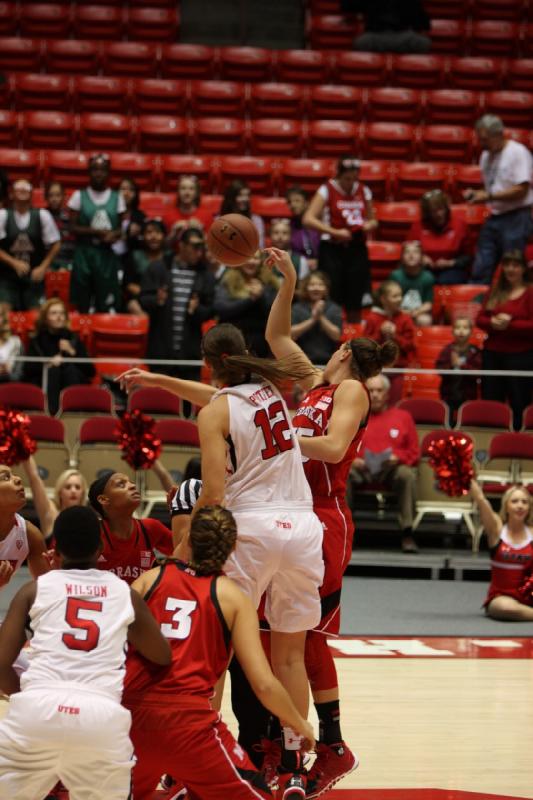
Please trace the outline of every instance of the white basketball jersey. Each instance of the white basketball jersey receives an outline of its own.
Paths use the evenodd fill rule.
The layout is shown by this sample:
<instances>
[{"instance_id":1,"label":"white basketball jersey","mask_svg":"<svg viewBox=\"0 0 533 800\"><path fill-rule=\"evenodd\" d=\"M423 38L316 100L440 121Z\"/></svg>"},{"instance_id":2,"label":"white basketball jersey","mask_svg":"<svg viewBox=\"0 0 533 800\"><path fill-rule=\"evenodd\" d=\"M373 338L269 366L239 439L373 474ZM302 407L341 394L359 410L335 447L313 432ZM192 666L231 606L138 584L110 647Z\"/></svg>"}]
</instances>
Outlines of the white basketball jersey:
<instances>
[{"instance_id":1,"label":"white basketball jersey","mask_svg":"<svg viewBox=\"0 0 533 800\"><path fill-rule=\"evenodd\" d=\"M23 689L68 683L85 684L87 689L103 692L120 701L125 670L125 655L128 627L135 617L128 585L111 572L94 569L53 570L37 579L37 591L35 601L30 610L30 627L34 634L28 652L30 665L20 681Z\"/></svg>"},{"instance_id":2,"label":"white basketball jersey","mask_svg":"<svg viewBox=\"0 0 533 800\"><path fill-rule=\"evenodd\" d=\"M9 561L15 572L26 559L29 553L29 548L27 535L26 520L18 514L15 514L15 524L11 530L4 539L0 541L0 561Z\"/></svg>"},{"instance_id":3,"label":"white basketball jersey","mask_svg":"<svg viewBox=\"0 0 533 800\"><path fill-rule=\"evenodd\" d=\"M225 502L230 510L254 509L261 506L293 508L297 505L310 509L312 505L312 495L303 469L301 451L283 398L274 386L265 381L224 388L213 396L227 395L229 407L229 429L226 475Z\"/></svg>"}]
</instances>

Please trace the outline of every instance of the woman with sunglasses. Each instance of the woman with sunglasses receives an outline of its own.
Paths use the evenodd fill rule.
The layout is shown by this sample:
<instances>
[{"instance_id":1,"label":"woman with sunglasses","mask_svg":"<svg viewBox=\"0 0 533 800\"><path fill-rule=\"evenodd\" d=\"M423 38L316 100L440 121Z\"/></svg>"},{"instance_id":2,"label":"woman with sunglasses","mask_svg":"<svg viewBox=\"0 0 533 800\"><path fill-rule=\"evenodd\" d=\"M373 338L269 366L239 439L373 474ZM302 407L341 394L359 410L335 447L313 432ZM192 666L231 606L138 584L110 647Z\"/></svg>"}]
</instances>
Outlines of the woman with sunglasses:
<instances>
[{"instance_id":1,"label":"woman with sunglasses","mask_svg":"<svg viewBox=\"0 0 533 800\"><path fill-rule=\"evenodd\" d=\"M303 219L303 225L321 232L318 263L319 269L328 275L331 282L331 299L345 308L348 321L359 321L361 308L367 294L370 302L370 266L366 241L367 234L376 229L378 224L375 216L370 189L359 180L360 170L360 161L350 157L342 157L338 163L336 176L319 187L312 199Z\"/></svg>"}]
</instances>

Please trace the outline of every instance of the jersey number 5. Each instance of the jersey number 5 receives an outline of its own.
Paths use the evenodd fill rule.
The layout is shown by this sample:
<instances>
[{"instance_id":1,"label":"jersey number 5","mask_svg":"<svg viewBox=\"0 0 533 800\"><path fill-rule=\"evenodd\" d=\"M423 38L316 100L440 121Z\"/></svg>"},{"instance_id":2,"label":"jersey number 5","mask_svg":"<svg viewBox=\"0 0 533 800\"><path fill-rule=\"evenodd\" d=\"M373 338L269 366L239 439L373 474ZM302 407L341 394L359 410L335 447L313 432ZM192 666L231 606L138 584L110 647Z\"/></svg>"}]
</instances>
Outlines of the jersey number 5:
<instances>
[{"instance_id":1,"label":"jersey number 5","mask_svg":"<svg viewBox=\"0 0 533 800\"><path fill-rule=\"evenodd\" d=\"M99 614L102 610L102 602L71 597L67 599L65 619L69 626L73 629L80 631L79 635L71 633L63 633L62 640L66 647L72 650L90 651L96 648L98 644L100 635L100 628L96 622L92 619L80 618L80 612L90 612L94 614Z\"/></svg>"},{"instance_id":2,"label":"jersey number 5","mask_svg":"<svg viewBox=\"0 0 533 800\"><path fill-rule=\"evenodd\" d=\"M261 428L264 439L265 447L261 452L262 460L267 460L283 452L293 448L293 442L288 422L281 401L275 401L268 406L268 414L266 409L259 409L254 416L254 422L257 428Z\"/></svg>"}]
</instances>

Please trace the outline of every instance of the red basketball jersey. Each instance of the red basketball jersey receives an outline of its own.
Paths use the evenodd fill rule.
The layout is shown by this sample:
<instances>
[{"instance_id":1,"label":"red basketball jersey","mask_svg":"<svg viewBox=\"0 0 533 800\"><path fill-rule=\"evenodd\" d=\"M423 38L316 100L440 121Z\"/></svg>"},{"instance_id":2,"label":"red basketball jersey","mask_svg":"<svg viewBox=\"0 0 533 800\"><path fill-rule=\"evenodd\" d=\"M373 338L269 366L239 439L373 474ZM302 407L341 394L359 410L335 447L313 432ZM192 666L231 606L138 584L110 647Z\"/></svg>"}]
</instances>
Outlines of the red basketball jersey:
<instances>
[{"instance_id":1,"label":"red basketball jersey","mask_svg":"<svg viewBox=\"0 0 533 800\"><path fill-rule=\"evenodd\" d=\"M347 478L353 461L359 451L367 421L365 417L341 461L335 464L311 459L304 459L304 469L315 503L319 497L345 497ZM304 397L292 421L298 436L318 436L327 435L328 428L334 405L334 394L339 385L335 384L327 385L323 384L310 390Z\"/></svg>"},{"instance_id":2,"label":"red basketball jersey","mask_svg":"<svg viewBox=\"0 0 533 800\"><path fill-rule=\"evenodd\" d=\"M346 228L353 232L361 230L366 217L366 202L367 198L364 185L359 182L355 183L350 193L344 192L339 186L335 180L329 180L327 184L328 196L329 219L330 223L333 228L341 229Z\"/></svg>"},{"instance_id":3,"label":"red basketball jersey","mask_svg":"<svg viewBox=\"0 0 533 800\"><path fill-rule=\"evenodd\" d=\"M148 662L134 650L128 654L125 688L125 695L192 695L208 698L213 695L215 684L227 667L230 654L230 634L220 608L216 593L217 576L200 576L183 562L170 561L161 567L159 575L144 598L172 649L172 661L169 667L159 667Z\"/></svg>"},{"instance_id":4,"label":"red basketball jersey","mask_svg":"<svg viewBox=\"0 0 533 800\"><path fill-rule=\"evenodd\" d=\"M491 581L485 604L489 603L495 596L502 595L517 597L517 593L527 570L533 564L533 532L527 528L528 539L519 545L514 544L507 535L507 526L503 526L500 538L497 544L491 551Z\"/></svg>"},{"instance_id":5,"label":"red basketball jersey","mask_svg":"<svg viewBox=\"0 0 533 800\"><path fill-rule=\"evenodd\" d=\"M122 539L112 534L106 521L101 521L101 533L103 549L97 564L98 568L111 571L130 584L138 577L152 567L155 555L154 550L158 550L165 555L170 555L173 550L172 535L169 529L158 520L148 518L141 520L133 519L133 530L131 536L127 539Z\"/></svg>"}]
</instances>

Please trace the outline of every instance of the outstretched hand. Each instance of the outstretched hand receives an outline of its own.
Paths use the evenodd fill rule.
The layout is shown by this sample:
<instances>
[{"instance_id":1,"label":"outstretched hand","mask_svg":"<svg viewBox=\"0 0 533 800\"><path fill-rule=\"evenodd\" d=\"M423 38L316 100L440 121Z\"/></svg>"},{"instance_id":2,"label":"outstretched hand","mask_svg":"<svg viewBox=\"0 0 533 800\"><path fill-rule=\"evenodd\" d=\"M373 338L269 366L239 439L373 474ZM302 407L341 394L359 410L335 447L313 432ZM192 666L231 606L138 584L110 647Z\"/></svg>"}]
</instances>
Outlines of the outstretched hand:
<instances>
[{"instance_id":1,"label":"outstretched hand","mask_svg":"<svg viewBox=\"0 0 533 800\"><path fill-rule=\"evenodd\" d=\"M153 383L154 374L138 368L132 368L115 377L115 381L119 383L121 389L127 393L137 386L150 385Z\"/></svg>"},{"instance_id":2,"label":"outstretched hand","mask_svg":"<svg viewBox=\"0 0 533 800\"><path fill-rule=\"evenodd\" d=\"M285 278L296 280L297 276L295 268L288 252L275 247L265 248L266 259L265 263L268 267L273 268L275 267Z\"/></svg>"}]
</instances>

